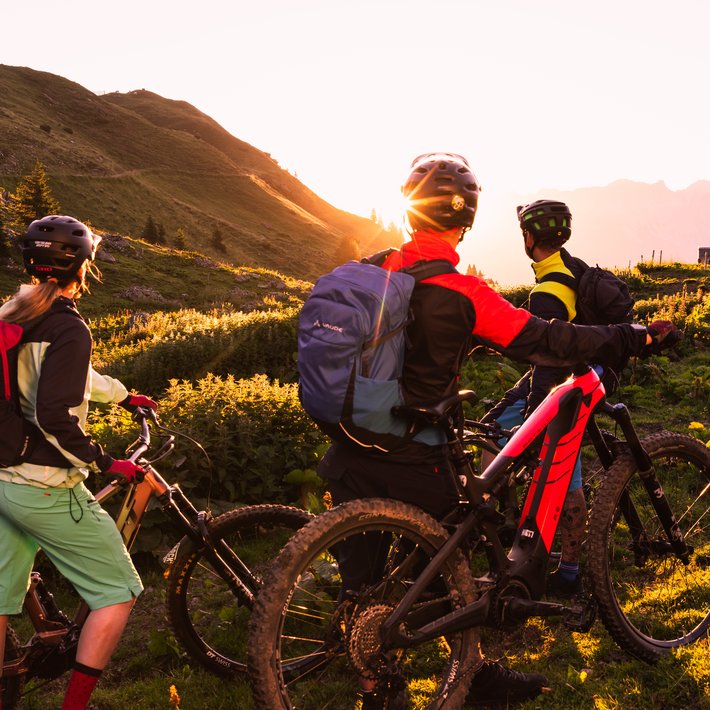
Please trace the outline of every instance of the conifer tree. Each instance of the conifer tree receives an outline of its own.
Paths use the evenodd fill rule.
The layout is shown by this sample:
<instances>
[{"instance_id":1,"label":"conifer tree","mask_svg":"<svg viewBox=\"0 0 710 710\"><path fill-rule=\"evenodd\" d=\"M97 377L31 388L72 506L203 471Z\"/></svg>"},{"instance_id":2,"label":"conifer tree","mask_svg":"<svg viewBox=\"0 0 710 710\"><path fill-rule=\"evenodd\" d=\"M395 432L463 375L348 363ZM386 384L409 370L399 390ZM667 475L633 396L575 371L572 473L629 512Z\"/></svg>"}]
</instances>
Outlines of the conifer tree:
<instances>
[{"instance_id":1,"label":"conifer tree","mask_svg":"<svg viewBox=\"0 0 710 710\"><path fill-rule=\"evenodd\" d=\"M466 275L474 276L484 281L494 288L498 286L498 283L493 279L485 276L482 270L479 270L474 264L468 264L466 271Z\"/></svg>"},{"instance_id":2,"label":"conifer tree","mask_svg":"<svg viewBox=\"0 0 710 710\"><path fill-rule=\"evenodd\" d=\"M146 222L141 235L145 240L151 243L158 243L159 238L159 234L158 229L153 219L152 215L148 215Z\"/></svg>"},{"instance_id":3,"label":"conifer tree","mask_svg":"<svg viewBox=\"0 0 710 710\"><path fill-rule=\"evenodd\" d=\"M339 265L351 260L360 259L360 248L358 243L354 237L345 234L341 239L334 255L334 264Z\"/></svg>"},{"instance_id":4,"label":"conifer tree","mask_svg":"<svg viewBox=\"0 0 710 710\"><path fill-rule=\"evenodd\" d=\"M397 246L403 243L404 239L403 231L392 220L385 229L386 235L387 233L389 239L392 246Z\"/></svg>"},{"instance_id":5,"label":"conifer tree","mask_svg":"<svg viewBox=\"0 0 710 710\"><path fill-rule=\"evenodd\" d=\"M47 176L45 167L40 161L36 161L32 172L21 180L15 192L10 195L10 202L8 206L9 219L10 225L19 232L24 232L32 221L51 214L58 214L60 210L59 202L52 195Z\"/></svg>"},{"instance_id":6,"label":"conifer tree","mask_svg":"<svg viewBox=\"0 0 710 710\"><path fill-rule=\"evenodd\" d=\"M227 251L226 246L223 240L223 236L221 230L215 226L213 230L212 235L211 243L212 247L221 252L224 253Z\"/></svg>"},{"instance_id":7,"label":"conifer tree","mask_svg":"<svg viewBox=\"0 0 710 710\"><path fill-rule=\"evenodd\" d=\"M181 227L177 229L175 238L174 242L174 246L178 249L184 250L186 247L186 237L185 230Z\"/></svg>"}]
</instances>

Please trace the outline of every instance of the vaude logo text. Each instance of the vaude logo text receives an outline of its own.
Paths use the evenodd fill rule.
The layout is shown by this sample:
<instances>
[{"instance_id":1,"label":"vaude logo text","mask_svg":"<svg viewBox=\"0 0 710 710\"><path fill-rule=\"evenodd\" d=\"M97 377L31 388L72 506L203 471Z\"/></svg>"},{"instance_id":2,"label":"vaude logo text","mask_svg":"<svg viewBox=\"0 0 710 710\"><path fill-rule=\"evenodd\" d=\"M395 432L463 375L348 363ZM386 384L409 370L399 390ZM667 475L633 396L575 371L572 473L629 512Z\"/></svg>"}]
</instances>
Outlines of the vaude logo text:
<instances>
[{"instance_id":1,"label":"vaude logo text","mask_svg":"<svg viewBox=\"0 0 710 710\"><path fill-rule=\"evenodd\" d=\"M340 333L344 332L344 328L328 323L323 323L317 318L312 325L316 328L323 328L331 330Z\"/></svg>"}]
</instances>

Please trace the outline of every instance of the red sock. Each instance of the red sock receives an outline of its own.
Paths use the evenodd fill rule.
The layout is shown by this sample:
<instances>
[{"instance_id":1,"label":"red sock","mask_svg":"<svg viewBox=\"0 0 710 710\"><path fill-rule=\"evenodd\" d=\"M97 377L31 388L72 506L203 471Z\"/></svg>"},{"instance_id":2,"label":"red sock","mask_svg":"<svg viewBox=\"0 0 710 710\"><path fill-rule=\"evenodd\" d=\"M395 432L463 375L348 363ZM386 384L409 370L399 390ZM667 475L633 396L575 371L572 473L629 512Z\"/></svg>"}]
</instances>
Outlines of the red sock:
<instances>
[{"instance_id":1,"label":"red sock","mask_svg":"<svg viewBox=\"0 0 710 710\"><path fill-rule=\"evenodd\" d=\"M98 681L102 671L85 666L79 663L75 663L69 682L62 707L62 710L85 710L89 699Z\"/></svg>"}]
</instances>

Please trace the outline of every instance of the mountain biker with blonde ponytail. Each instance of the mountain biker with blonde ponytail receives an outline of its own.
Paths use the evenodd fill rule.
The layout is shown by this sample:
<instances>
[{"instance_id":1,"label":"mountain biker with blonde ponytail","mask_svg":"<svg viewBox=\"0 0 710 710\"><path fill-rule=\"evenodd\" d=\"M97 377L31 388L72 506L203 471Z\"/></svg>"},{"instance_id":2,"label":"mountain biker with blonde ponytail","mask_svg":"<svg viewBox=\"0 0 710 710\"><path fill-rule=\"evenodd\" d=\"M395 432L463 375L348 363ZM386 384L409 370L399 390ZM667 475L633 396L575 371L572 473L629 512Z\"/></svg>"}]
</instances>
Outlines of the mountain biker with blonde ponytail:
<instances>
[{"instance_id":1,"label":"mountain biker with blonde ponytail","mask_svg":"<svg viewBox=\"0 0 710 710\"><path fill-rule=\"evenodd\" d=\"M0 467L0 631L0 659L3 655L8 615L20 613L36 553L40 547L60 572L71 582L91 610L80 636L74 666L63 704L64 710L86 707L89 698L124 629L134 602L143 586L113 521L83 485L91 467L119 479L132 480L143 471L129 460L113 460L85 431L89 401L116 402L132 411L139 406L157 408L156 402L143 395L131 395L118 380L97 373L91 365L92 337L76 306L76 300L88 290L88 276L101 276L93 263L100 238L74 217L53 215L32 222L21 242L24 265L33 282L22 286L0 309L0 321L20 324L24 330L18 358L18 386L22 413L34 431L29 452L18 465Z\"/></svg>"}]
</instances>

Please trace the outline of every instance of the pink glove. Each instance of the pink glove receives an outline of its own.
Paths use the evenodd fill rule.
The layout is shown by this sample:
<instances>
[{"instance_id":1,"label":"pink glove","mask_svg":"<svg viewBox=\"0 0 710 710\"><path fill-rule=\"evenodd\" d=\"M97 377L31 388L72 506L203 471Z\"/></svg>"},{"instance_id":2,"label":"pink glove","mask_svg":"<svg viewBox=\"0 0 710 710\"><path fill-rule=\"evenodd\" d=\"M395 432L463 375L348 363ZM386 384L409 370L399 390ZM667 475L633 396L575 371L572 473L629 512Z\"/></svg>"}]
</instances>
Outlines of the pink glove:
<instances>
[{"instance_id":1,"label":"pink glove","mask_svg":"<svg viewBox=\"0 0 710 710\"><path fill-rule=\"evenodd\" d=\"M106 469L104 473L115 478L120 483L127 484L136 481L141 482L145 475L145 470L141 467L129 460L114 460L110 467Z\"/></svg>"},{"instance_id":2,"label":"pink glove","mask_svg":"<svg viewBox=\"0 0 710 710\"><path fill-rule=\"evenodd\" d=\"M131 412L135 412L137 407L145 408L149 408L155 411L158 407L158 405L155 401L144 395L139 394L133 395L129 395L118 404L124 408Z\"/></svg>"}]
</instances>

